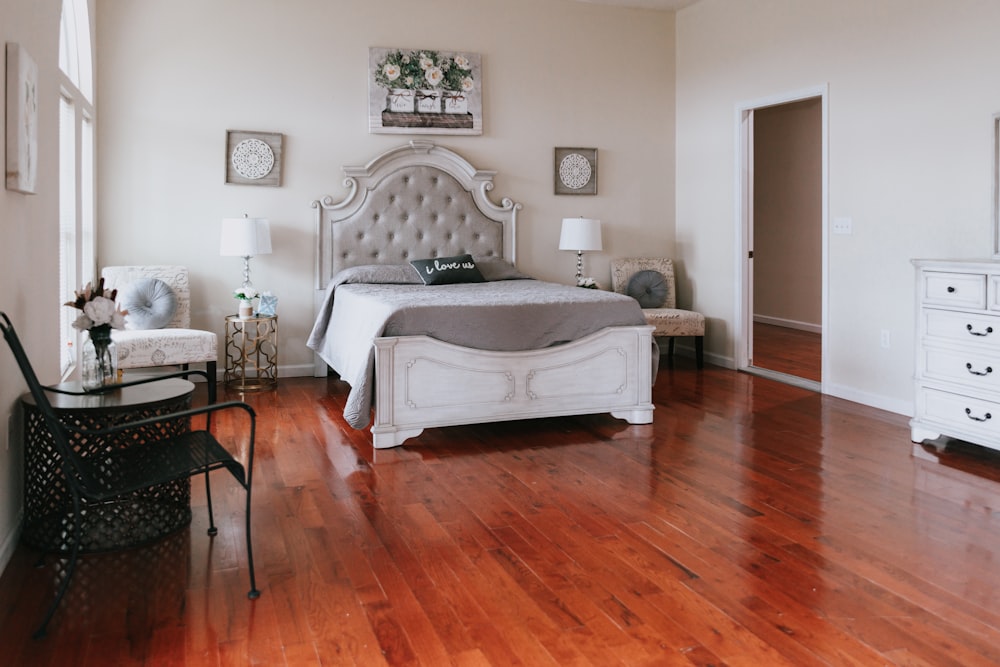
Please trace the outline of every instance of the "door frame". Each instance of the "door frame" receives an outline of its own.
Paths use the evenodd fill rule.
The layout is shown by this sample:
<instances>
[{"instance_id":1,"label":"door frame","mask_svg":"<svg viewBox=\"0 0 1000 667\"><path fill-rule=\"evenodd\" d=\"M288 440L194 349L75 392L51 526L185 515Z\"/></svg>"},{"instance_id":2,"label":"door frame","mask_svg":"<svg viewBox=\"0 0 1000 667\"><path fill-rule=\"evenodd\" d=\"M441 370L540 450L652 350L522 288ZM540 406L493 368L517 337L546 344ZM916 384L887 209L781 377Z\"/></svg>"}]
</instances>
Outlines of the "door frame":
<instances>
[{"instance_id":1,"label":"door frame","mask_svg":"<svg viewBox=\"0 0 1000 667\"><path fill-rule=\"evenodd\" d=\"M737 151L736 170L736 265L737 287L736 311L734 320L737 324L735 358L737 370L769 375L751 366L752 354L753 296L753 262L750 256L753 246L753 114L755 110L820 97L821 109L821 222L822 227L821 296L821 383L776 373L772 373L781 379L826 393L824 389L829 379L828 364L829 291L828 204L829 177L828 116L828 83L811 87L739 103L736 107L735 126Z\"/></svg>"}]
</instances>

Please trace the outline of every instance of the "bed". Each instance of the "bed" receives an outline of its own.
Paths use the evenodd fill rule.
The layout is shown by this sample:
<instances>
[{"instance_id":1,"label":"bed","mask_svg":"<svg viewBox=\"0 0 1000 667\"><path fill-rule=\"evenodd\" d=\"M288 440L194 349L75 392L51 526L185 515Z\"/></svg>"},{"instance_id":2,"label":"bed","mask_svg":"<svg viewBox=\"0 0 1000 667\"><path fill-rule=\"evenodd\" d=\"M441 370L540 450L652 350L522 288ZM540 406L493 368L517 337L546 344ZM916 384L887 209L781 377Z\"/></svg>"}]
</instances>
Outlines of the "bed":
<instances>
[{"instance_id":1,"label":"bed","mask_svg":"<svg viewBox=\"0 0 1000 667\"><path fill-rule=\"evenodd\" d=\"M533 280L516 269L516 224L521 205L506 197L497 204L490 198L495 172L476 169L457 153L428 141L413 141L381 154L364 166L344 167L347 196L338 202L329 196L314 202L318 237L316 259L315 323L307 344L315 353L315 376L326 376L331 368L351 385L344 416L355 429L371 426L374 448L396 447L430 427L606 412L633 425L652 422L651 392L658 358L656 343L636 301L621 295ZM426 286L410 260L467 256L485 280L481 282ZM544 317L552 321L533 330L527 325ZM515 336L503 337L504 329L516 329ZM522 307L536 309L524 315Z\"/></svg>"}]
</instances>

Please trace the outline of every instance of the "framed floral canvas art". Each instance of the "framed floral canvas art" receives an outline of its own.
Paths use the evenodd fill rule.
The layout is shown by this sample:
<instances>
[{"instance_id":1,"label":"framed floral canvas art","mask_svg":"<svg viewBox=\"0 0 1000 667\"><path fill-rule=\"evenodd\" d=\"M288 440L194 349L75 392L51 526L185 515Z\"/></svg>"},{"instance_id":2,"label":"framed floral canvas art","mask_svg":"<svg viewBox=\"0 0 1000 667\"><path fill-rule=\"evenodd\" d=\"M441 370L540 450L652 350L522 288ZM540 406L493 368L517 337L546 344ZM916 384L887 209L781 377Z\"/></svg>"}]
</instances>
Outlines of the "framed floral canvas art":
<instances>
[{"instance_id":1,"label":"framed floral canvas art","mask_svg":"<svg viewBox=\"0 0 1000 667\"><path fill-rule=\"evenodd\" d=\"M482 135L482 76L480 55L472 53L432 50L371 47L369 57L369 130L373 133L450 134Z\"/></svg>"}]
</instances>

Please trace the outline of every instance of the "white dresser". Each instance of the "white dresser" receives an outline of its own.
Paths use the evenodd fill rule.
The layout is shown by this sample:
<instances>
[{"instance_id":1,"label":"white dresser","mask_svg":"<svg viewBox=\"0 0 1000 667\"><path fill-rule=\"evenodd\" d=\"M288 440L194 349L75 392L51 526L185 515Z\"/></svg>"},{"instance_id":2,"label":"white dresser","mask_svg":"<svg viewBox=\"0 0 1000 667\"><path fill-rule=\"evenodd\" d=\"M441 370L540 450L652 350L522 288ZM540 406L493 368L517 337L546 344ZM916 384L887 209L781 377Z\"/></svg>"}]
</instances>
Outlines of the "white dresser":
<instances>
[{"instance_id":1,"label":"white dresser","mask_svg":"<svg viewBox=\"0 0 1000 667\"><path fill-rule=\"evenodd\" d=\"M984 261L912 260L916 270L916 309L917 315L915 416L911 421L911 439L915 442L947 436L1000 450L1000 262Z\"/></svg>"}]
</instances>

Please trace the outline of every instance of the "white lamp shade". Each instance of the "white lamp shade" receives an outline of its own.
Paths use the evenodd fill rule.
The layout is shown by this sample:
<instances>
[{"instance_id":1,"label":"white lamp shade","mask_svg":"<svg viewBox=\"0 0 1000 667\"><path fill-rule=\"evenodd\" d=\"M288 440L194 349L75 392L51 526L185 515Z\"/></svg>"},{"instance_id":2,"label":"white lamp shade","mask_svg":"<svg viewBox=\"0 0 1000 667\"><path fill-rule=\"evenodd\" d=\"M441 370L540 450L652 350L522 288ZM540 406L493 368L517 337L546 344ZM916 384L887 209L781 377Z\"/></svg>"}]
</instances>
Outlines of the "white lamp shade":
<instances>
[{"instance_id":1,"label":"white lamp shade","mask_svg":"<svg viewBox=\"0 0 1000 667\"><path fill-rule=\"evenodd\" d=\"M576 218L563 218L559 246L559 250L588 251L602 251L602 243L601 224L600 220L580 217Z\"/></svg>"},{"instance_id":2,"label":"white lamp shade","mask_svg":"<svg viewBox=\"0 0 1000 667\"><path fill-rule=\"evenodd\" d=\"M271 253L271 243L269 223L268 219L243 217L244 218L223 218L220 241L220 255L229 256L251 257Z\"/></svg>"}]
</instances>

